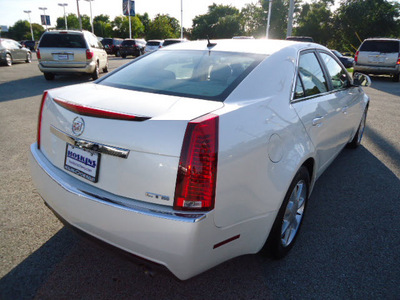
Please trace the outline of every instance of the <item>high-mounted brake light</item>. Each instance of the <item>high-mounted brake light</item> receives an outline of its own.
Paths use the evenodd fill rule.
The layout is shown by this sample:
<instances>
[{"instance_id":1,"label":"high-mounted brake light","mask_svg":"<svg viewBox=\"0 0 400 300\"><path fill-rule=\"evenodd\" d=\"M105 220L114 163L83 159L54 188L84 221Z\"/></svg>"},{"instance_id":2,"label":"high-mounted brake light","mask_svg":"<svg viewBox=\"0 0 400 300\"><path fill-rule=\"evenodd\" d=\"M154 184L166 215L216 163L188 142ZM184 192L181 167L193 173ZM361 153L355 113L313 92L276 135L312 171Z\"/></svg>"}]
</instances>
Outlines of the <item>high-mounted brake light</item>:
<instances>
[{"instance_id":1,"label":"high-mounted brake light","mask_svg":"<svg viewBox=\"0 0 400 300\"><path fill-rule=\"evenodd\" d=\"M88 48L86 51L86 58L88 59L92 59L94 55L94 52L89 50Z\"/></svg>"},{"instance_id":2,"label":"high-mounted brake light","mask_svg":"<svg viewBox=\"0 0 400 300\"><path fill-rule=\"evenodd\" d=\"M355 55L354 59L356 63L358 62L358 58L359 52L358 50L355 54Z\"/></svg>"},{"instance_id":3,"label":"high-mounted brake light","mask_svg":"<svg viewBox=\"0 0 400 300\"><path fill-rule=\"evenodd\" d=\"M41 143L41 132L42 118L44 106L48 93L46 90L43 94L40 106L39 114L38 119L37 137L37 143L38 149L40 149Z\"/></svg>"},{"instance_id":4,"label":"high-mounted brake light","mask_svg":"<svg viewBox=\"0 0 400 300\"><path fill-rule=\"evenodd\" d=\"M215 194L217 171L219 119L217 115L210 114L191 121L187 126L186 131L182 147L177 177L175 193L174 210L191 210L204 211L213 210L215 203Z\"/></svg>"},{"instance_id":5,"label":"high-mounted brake light","mask_svg":"<svg viewBox=\"0 0 400 300\"><path fill-rule=\"evenodd\" d=\"M70 111L74 112L81 115L101 118L110 119L124 120L131 121L142 121L150 119L150 117L132 115L127 113L117 112L86 106L70 102L57 99L53 99L55 103Z\"/></svg>"},{"instance_id":6,"label":"high-mounted brake light","mask_svg":"<svg viewBox=\"0 0 400 300\"><path fill-rule=\"evenodd\" d=\"M40 50L41 49L37 49L36 53L37 57L37 59L41 59Z\"/></svg>"}]
</instances>

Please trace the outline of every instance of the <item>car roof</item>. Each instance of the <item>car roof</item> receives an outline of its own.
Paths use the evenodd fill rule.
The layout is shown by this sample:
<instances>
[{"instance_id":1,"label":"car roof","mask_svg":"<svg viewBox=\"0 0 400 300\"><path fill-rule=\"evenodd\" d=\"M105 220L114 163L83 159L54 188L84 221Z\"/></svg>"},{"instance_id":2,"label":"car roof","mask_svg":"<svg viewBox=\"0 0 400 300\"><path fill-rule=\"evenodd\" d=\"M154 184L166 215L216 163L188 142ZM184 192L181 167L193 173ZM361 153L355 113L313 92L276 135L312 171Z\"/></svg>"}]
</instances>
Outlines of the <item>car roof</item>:
<instances>
[{"instance_id":1,"label":"car roof","mask_svg":"<svg viewBox=\"0 0 400 300\"><path fill-rule=\"evenodd\" d=\"M175 49L186 50L207 50L229 52L238 52L270 55L285 48L291 48L294 50L299 51L303 49L309 49L313 48L328 49L323 46L315 43L308 42L310 43L283 40L259 39L225 39L221 40L211 40L212 47L207 48L208 42L207 40L194 41L185 43L179 43L171 45L165 48L161 48L160 51L167 51Z\"/></svg>"},{"instance_id":2,"label":"car roof","mask_svg":"<svg viewBox=\"0 0 400 300\"><path fill-rule=\"evenodd\" d=\"M84 32L88 32L90 31L82 30L83 31L75 30L48 30L50 31L45 31L44 34L58 34L62 33L75 34L83 34Z\"/></svg>"},{"instance_id":3,"label":"car roof","mask_svg":"<svg viewBox=\"0 0 400 300\"><path fill-rule=\"evenodd\" d=\"M363 41L400 41L400 39L394 38L368 38Z\"/></svg>"}]
</instances>

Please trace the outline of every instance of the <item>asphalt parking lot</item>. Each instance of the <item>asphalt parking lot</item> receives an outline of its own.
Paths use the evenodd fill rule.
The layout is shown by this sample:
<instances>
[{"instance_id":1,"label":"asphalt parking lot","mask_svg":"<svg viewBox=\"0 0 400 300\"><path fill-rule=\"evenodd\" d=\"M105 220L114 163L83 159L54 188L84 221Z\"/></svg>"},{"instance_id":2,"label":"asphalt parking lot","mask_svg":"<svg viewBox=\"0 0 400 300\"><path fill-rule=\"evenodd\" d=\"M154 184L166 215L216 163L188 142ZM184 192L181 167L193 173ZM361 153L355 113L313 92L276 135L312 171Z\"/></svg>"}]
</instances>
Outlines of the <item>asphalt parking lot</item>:
<instances>
[{"instance_id":1,"label":"asphalt parking lot","mask_svg":"<svg viewBox=\"0 0 400 300\"><path fill-rule=\"evenodd\" d=\"M0 299L222 299L400 299L400 83L394 83L387 77L373 77L371 87L365 89L371 98L366 130L362 146L355 150L344 149L316 184L300 236L294 249L284 260L276 261L256 255L246 255L224 263L188 281L180 282L168 274L156 274L152 277L145 275L140 267L127 260L79 239L62 225L45 206L31 182L28 160L29 146L36 140L36 125L40 101L43 90L77 83L91 82L88 77L59 76L53 81L46 81L34 61L30 64L21 63L8 67L0 67L0 281ZM130 61L110 56L110 71Z\"/></svg>"}]
</instances>

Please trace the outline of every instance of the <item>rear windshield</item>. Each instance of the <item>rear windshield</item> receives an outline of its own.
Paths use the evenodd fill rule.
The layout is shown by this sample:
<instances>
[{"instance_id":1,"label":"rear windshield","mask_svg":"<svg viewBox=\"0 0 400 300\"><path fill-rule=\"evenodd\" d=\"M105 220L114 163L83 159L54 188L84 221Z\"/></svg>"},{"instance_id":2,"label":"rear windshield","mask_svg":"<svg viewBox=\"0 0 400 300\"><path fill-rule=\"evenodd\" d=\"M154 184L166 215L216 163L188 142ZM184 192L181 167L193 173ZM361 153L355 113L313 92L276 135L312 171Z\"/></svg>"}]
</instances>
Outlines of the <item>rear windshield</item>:
<instances>
[{"instance_id":1,"label":"rear windshield","mask_svg":"<svg viewBox=\"0 0 400 300\"><path fill-rule=\"evenodd\" d=\"M113 44L113 40L111 39L104 39L100 42L104 45L109 45Z\"/></svg>"},{"instance_id":2,"label":"rear windshield","mask_svg":"<svg viewBox=\"0 0 400 300\"><path fill-rule=\"evenodd\" d=\"M135 45L135 41L123 41L121 45L124 45L122 46L126 45L130 46Z\"/></svg>"},{"instance_id":3,"label":"rear windshield","mask_svg":"<svg viewBox=\"0 0 400 300\"><path fill-rule=\"evenodd\" d=\"M388 53L392 53L399 52L399 42L397 41L374 41L370 40L372 41L365 41L362 45L360 49L360 51L373 52Z\"/></svg>"},{"instance_id":4,"label":"rear windshield","mask_svg":"<svg viewBox=\"0 0 400 300\"><path fill-rule=\"evenodd\" d=\"M160 44L160 42L153 41L149 41L148 43L147 41L147 46L159 46Z\"/></svg>"},{"instance_id":5,"label":"rear windshield","mask_svg":"<svg viewBox=\"0 0 400 300\"><path fill-rule=\"evenodd\" d=\"M86 48L86 44L84 39L82 35L78 34L45 34L41 39L39 46L41 48L47 47L52 48Z\"/></svg>"},{"instance_id":6,"label":"rear windshield","mask_svg":"<svg viewBox=\"0 0 400 300\"><path fill-rule=\"evenodd\" d=\"M179 43L182 41L172 40L167 40L169 41L165 41L163 44L163 46L166 46L177 43Z\"/></svg>"},{"instance_id":7,"label":"rear windshield","mask_svg":"<svg viewBox=\"0 0 400 300\"><path fill-rule=\"evenodd\" d=\"M140 91L202 99L220 101L224 101L233 90L266 56L261 55L226 52L200 51L188 51L180 50L178 51L157 51L134 61L122 69L103 79L99 84L126 89Z\"/></svg>"}]
</instances>

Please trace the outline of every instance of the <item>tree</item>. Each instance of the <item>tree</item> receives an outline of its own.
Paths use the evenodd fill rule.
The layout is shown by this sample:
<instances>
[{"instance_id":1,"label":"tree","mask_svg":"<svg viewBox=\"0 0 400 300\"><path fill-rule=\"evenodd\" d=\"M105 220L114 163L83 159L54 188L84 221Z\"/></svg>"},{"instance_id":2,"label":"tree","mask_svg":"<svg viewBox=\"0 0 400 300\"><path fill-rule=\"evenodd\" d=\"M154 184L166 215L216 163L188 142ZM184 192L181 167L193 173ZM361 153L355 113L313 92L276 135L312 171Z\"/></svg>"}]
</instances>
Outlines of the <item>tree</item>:
<instances>
[{"instance_id":1,"label":"tree","mask_svg":"<svg viewBox=\"0 0 400 300\"><path fill-rule=\"evenodd\" d=\"M294 35L299 36L309 36L313 38L315 42L325 45L331 40L332 36L332 32L334 31L332 22L333 14L331 11L330 7L333 3L330 1L325 1L323 0L318 2L306 3L303 5L300 13L297 19L296 26L294 29Z\"/></svg>"},{"instance_id":2,"label":"tree","mask_svg":"<svg viewBox=\"0 0 400 300\"><path fill-rule=\"evenodd\" d=\"M144 13L143 15L139 14L136 14L136 15L139 19L143 25L144 27L144 34L147 38L148 33L150 29L151 19L149 17L148 13Z\"/></svg>"},{"instance_id":3,"label":"tree","mask_svg":"<svg viewBox=\"0 0 400 300\"><path fill-rule=\"evenodd\" d=\"M350 45L354 52L362 41L363 40L370 37L398 37L400 34L400 3L393 3L386 0L343 0L335 15L334 21L335 35L335 41L342 41L343 46Z\"/></svg>"},{"instance_id":4,"label":"tree","mask_svg":"<svg viewBox=\"0 0 400 300\"><path fill-rule=\"evenodd\" d=\"M112 28L110 22L110 18L108 15L104 15L102 14L93 18L94 33L96 36L103 37L108 37L112 36Z\"/></svg>"},{"instance_id":5,"label":"tree","mask_svg":"<svg viewBox=\"0 0 400 300\"><path fill-rule=\"evenodd\" d=\"M180 35L180 28L179 21L175 18L171 17L168 15L162 15L158 14L150 24L148 33L146 37L148 39L155 39L178 38Z\"/></svg>"},{"instance_id":6,"label":"tree","mask_svg":"<svg viewBox=\"0 0 400 300\"><path fill-rule=\"evenodd\" d=\"M260 0L256 3L246 4L246 6L242 9L240 14L241 26L242 30L246 35L258 37L265 36L267 20L267 15L264 11L261 5Z\"/></svg>"},{"instance_id":7,"label":"tree","mask_svg":"<svg viewBox=\"0 0 400 300\"><path fill-rule=\"evenodd\" d=\"M230 38L235 35L241 35L240 24L240 16L239 11L236 7L222 5L218 5L214 3L214 4L208 7L208 13L203 15L196 16L193 20L192 38L197 39L204 39L208 37L211 38Z\"/></svg>"},{"instance_id":8,"label":"tree","mask_svg":"<svg viewBox=\"0 0 400 300\"><path fill-rule=\"evenodd\" d=\"M13 39L18 41L26 39L31 39L30 26L28 21L24 20L18 20L13 26L9 28L8 36Z\"/></svg>"},{"instance_id":9,"label":"tree","mask_svg":"<svg viewBox=\"0 0 400 300\"><path fill-rule=\"evenodd\" d=\"M128 38L129 38L129 21L128 17L122 16L117 16L111 23L113 30L113 37ZM144 33L144 27L140 20L136 15L135 17L131 17L131 27L132 37L134 38L143 37Z\"/></svg>"}]
</instances>

